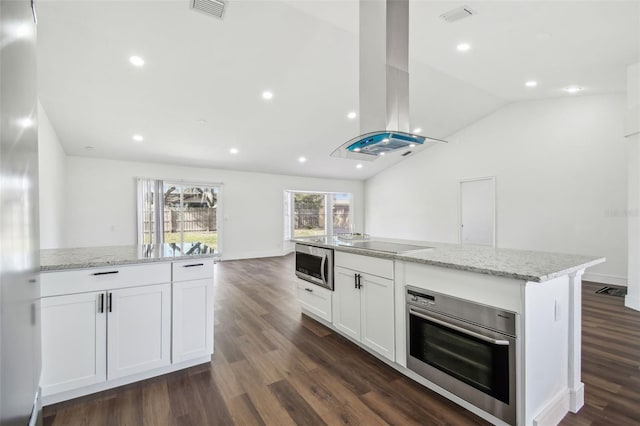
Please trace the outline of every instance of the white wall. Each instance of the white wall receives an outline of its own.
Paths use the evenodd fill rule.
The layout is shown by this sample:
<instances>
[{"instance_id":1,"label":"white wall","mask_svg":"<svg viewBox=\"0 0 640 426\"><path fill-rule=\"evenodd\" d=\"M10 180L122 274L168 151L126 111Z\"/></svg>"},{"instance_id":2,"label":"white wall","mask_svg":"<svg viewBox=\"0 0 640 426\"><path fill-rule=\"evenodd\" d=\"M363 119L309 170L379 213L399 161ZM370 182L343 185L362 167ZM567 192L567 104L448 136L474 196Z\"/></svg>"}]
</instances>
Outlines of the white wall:
<instances>
[{"instance_id":1,"label":"white wall","mask_svg":"<svg viewBox=\"0 0 640 426\"><path fill-rule=\"evenodd\" d=\"M65 246L72 247L123 245L136 244L136 187L135 178L142 177L217 183L223 183L221 202L223 218L222 231L222 252L224 259L246 258L281 255L287 247L283 242L284 231L283 192L288 189L340 192L350 192L354 195L355 227L362 230L363 218L363 182L357 181L311 178L158 164L120 161L69 156L67 160L67 184L68 188L66 234Z\"/></svg>"},{"instance_id":2,"label":"white wall","mask_svg":"<svg viewBox=\"0 0 640 426\"><path fill-rule=\"evenodd\" d=\"M458 242L458 179L496 175L497 219L497 247L607 256L606 263L590 269L585 279L616 284L626 284L626 203L626 148L623 136L625 98L621 95L571 97L511 104L449 137L449 143L432 147L369 179L365 184L365 230L372 235L442 242Z\"/></svg>"},{"instance_id":3,"label":"white wall","mask_svg":"<svg viewBox=\"0 0 640 426\"><path fill-rule=\"evenodd\" d=\"M66 191L65 184L65 175L66 155L42 105L38 101L38 139L39 161L39 205L40 227L40 249L55 248L63 246L63 233Z\"/></svg>"},{"instance_id":4,"label":"white wall","mask_svg":"<svg viewBox=\"0 0 640 426\"><path fill-rule=\"evenodd\" d=\"M628 148L628 166L627 170L628 182L628 206L627 214L628 240L628 291L625 300L626 306L640 311L640 178L640 62L627 68L627 105L625 127L626 144Z\"/></svg>"}]
</instances>

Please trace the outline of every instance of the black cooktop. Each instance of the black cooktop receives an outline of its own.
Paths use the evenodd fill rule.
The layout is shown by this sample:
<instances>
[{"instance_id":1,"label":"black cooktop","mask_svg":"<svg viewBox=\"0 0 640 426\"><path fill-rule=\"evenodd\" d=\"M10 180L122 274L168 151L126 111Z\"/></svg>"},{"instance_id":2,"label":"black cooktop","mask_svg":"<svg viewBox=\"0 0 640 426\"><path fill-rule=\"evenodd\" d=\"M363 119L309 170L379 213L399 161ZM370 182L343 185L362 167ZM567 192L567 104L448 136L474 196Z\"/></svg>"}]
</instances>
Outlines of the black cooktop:
<instances>
[{"instance_id":1,"label":"black cooktop","mask_svg":"<svg viewBox=\"0 0 640 426\"><path fill-rule=\"evenodd\" d=\"M431 247L397 243L378 241L358 241L347 244L355 248L360 248L369 250L386 252L395 254L400 253L417 250L433 248Z\"/></svg>"}]
</instances>

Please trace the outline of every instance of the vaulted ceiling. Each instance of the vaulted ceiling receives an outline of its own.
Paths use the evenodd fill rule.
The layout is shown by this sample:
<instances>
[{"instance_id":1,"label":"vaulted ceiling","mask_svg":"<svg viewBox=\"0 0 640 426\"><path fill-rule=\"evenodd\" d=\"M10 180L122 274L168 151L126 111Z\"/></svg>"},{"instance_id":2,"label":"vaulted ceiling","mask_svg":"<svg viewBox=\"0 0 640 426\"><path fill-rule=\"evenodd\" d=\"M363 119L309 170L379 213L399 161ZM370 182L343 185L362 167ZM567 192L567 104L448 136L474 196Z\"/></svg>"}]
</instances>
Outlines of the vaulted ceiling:
<instances>
[{"instance_id":1,"label":"vaulted ceiling","mask_svg":"<svg viewBox=\"0 0 640 426\"><path fill-rule=\"evenodd\" d=\"M223 20L190 9L190 1L42 1L38 2L38 68L40 98L67 154L311 176L365 179L400 160L396 154L356 167L357 161L329 157L332 150L359 133L358 119L348 120L347 113L358 110L358 1L263 1L229 0ZM555 97L625 92L625 67L640 60L640 2L520 2L446 2L413 1L410 11L411 126L422 128L425 135L443 138L510 102ZM446 23L439 15L466 3L478 14L454 23ZM145 65L137 69L128 62L131 55L144 57ZM561 90L573 84L585 88L581 93L570 95ZM459 53L455 47L465 41L472 49ZM273 99L266 101L260 96L265 89L273 92ZM527 80L536 80L537 87L524 87ZM131 140L134 133L145 137L142 142ZM308 160L304 164L297 161L302 155Z\"/></svg>"}]
</instances>

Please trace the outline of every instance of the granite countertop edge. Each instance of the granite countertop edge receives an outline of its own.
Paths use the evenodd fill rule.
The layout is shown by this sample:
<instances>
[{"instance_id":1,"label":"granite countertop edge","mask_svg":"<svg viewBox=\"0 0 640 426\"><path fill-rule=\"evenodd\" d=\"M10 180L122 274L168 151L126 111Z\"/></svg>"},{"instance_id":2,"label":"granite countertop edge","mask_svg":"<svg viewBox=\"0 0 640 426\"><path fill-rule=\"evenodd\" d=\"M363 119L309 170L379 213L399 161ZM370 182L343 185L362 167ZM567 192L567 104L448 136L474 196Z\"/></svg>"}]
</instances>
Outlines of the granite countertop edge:
<instances>
[{"instance_id":1,"label":"granite countertop edge","mask_svg":"<svg viewBox=\"0 0 640 426\"><path fill-rule=\"evenodd\" d=\"M126 259L110 261L90 261L78 263L59 264L51 265L40 265L40 272L50 272L64 270L69 270L104 267L124 265L130 265L152 263L161 263L192 259L213 258L215 254L196 254L192 255L185 255L172 257L170 256L159 258L133 259Z\"/></svg>"},{"instance_id":2,"label":"granite countertop edge","mask_svg":"<svg viewBox=\"0 0 640 426\"><path fill-rule=\"evenodd\" d=\"M307 241L299 239L292 239L291 242L312 246L327 248L342 252L369 256L378 258L402 261L435 266L464 271L502 277L531 282L543 282L551 280L558 277L567 275L607 261L605 257L592 257L587 261L570 267L555 271L551 271L545 274L534 275L507 270L495 269L488 267L485 268L471 265L466 265L421 258L416 257L406 253L395 253L383 252L352 247L313 241ZM444 247L436 247L436 249L442 250Z\"/></svg>"}]
</instances>

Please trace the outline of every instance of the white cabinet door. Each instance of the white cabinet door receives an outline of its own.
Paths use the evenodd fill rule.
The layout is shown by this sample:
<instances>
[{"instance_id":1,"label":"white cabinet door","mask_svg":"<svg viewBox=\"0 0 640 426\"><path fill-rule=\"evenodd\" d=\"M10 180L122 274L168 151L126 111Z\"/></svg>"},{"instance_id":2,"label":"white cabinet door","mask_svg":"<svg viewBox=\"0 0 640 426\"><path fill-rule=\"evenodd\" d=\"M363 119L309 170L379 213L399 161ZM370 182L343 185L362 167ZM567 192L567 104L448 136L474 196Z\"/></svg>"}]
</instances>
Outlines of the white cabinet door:
<instances>
[{"instance_id":1,"label":"white cabinet door","mask_svg":"<svg viewBox=\"0 0 640 426\"><path fill-rule=\"evenodd\" d=\"M172 357L174 363L209 355L213 353L214 337L214 313L213 280L209 278L183 282L173 282L173 334Z\"/></svg>"},{"instance_id":2,"label":"white cabinet door","mask_svg":"<svg viewBox=\"0 0 640 426\"><path fill-rule=\"evenodd\" d=\"M360 312L361 296L360 291L356 286L356 272L339 267L334 267L334 274L333 316L333 323L336 328L343 333L358 341L360 340L360 328L361 316Z\"/></svg>"},{"instance_id":3,"label":"white cabinet door","mask_svg":"<svg viewBox=\"0 0 640 426\"><path fill-rule=\"evenodd\" d=\"M105 292L93 292L79 294L41 298L42 367L41 387L44 396L106 381L106 313L104 302Z\"/></svg>"},{"instance_id":4,"label":"white cabinet door","mask_svg":"<svg viewBox=\"0 0 640 426\"><path fill-rule=\"evenodd\" d=\"M154 285L114 290L108 293L108 341L107 364L108 379L110 380L165 366L170 365L171 311L171 284Z\"/></svg>"},{"instance_id":5,"label":"white cabinet door","mask_svg":"<svg viewBox=\"0 0 640 426\"><path fill-rule=\"evenodd\" d=\"M361 274L361 333L362 331L361 341L363 344L389 359L395 361L394 304L394 290L393 281L388 279L378 277L366 274Z\"/></svg>"}]
</instances>

